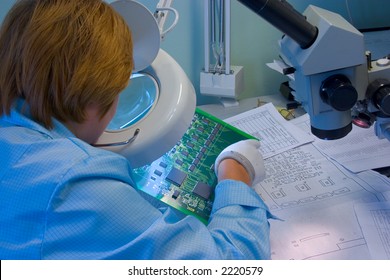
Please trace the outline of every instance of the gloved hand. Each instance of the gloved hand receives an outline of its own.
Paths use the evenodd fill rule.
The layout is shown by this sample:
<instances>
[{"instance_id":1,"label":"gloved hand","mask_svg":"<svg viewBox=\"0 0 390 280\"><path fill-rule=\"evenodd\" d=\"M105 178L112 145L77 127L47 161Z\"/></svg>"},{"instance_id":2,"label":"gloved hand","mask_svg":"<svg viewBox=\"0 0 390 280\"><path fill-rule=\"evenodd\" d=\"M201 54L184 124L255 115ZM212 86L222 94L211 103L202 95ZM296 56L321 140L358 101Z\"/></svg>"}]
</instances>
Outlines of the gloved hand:
<instances>
[{"instance_id":1,"label":"gloved hand","mask_svg":"<svg viewBox=\"0 0 390 280\"><path fill-rule=\"evenodd\" d=\"M233 144L229 146L222 151L217 158L215 162L215 172L218 176L218 168L221 161L228 158L233 159L240 163L245 168L248 173L250 177L252 182L252 186L262 181L266 177L265 170L264 161L262 156L259 150L260 145L260 141L252 139L248 140L243 140Z\"/></svg>"}]
</instances>

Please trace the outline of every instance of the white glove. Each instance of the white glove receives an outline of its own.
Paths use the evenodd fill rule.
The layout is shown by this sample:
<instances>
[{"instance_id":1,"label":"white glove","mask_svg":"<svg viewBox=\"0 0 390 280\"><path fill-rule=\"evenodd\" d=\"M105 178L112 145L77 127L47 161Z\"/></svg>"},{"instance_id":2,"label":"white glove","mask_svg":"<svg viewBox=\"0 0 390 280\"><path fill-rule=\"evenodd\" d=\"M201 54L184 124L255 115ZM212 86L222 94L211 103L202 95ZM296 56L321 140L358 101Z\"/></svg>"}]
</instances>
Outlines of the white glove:
<instances>
[{"instance_id":1,"label":"white glove","mask_svg":"<svg viewBox=\"0 0 390 280\"><path fill-rule=\"evenodd\" d=\"M222 151L217 158L215 162L215 173L218 174L218 167L221 161L228 158L233 159L239 162L246 170L250 176L252 182L252 186L262 181L266 177L265 170L264 161L262 155L259 150L260 145L260 141L252 139L248 140L243 140L233 144L229 146Z\"/></svg>"}]
</instances>

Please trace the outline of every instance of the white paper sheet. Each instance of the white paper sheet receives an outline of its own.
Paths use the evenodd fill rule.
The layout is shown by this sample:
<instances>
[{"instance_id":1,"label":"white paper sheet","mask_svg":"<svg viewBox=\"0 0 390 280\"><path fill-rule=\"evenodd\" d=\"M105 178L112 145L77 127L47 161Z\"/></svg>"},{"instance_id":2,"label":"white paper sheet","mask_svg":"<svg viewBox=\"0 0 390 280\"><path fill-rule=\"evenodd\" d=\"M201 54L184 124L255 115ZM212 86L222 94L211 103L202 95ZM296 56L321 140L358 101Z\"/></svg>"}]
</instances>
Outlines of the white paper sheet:
<instances>
[{"instance_id":1,"label":"white paper sheet","mask_svg":"<svg viewBox=\"0 0 390 280\"><path fill-rule=\"evenodd\" d=\"M267 175L266 179L254 187L274 214L284 221L271 220L271 243L273 259L370 259L367 244L359 225L353 209L355 203L383 201L386 197L378 191L383 185L390 189L390 180L376 172L370 171L354 174L328 160L310 143L265 160L266 171Z\"/></svg>"},{"instance_id":2,"label":"white paper sheet","mask_svg":"<svg viewBox=\"0 0 390 280\"><path fill-rule=\"evenodd\" d=\"M264 158L267 158L283 152L295 147L314 141L314 137L307 134L302 131L294 125L286 121L279 113L272 103L268 103L264 105L227 119L225 121L230 124L237 127L261 140L261 145L260 149Z\"/></svg>"},{"instance_id":3,"label":"white paper sheet","mask_svg":"<svg viewBox=\"0 0 390 280\"><path fill-rule=\"evenodd\" d=\"M390 141L386 139L379 139L375 134L374 127L367 129L361 128L354 125L352 130L348 135L343 138L335 140L323 140L316 138L313 144L321 151L351 171L356 173L356 172L390 166ZM308 115L307 114L291 122L306 128L310 127ZM303 121L306 124L302 124Z\"/></svg>"},{"instance_id":4,"label":"white paper sheet","mask_svg":"<svg viewBox=\"0 0 390 280\"><path fill-rule=\"evenodd\" d=\"M261 136L262 146L262 151L275 151L269 155L265 161L267 177L254 187L274 214L283 220L271 220L271 246L273 259L367 259L371 258L365 238L354 211L354 204L359 203L385 201L387 197L385 192L390 190L390 179L380 174L370 170L354 174L335 162L330 160L311 143L287 147L281 147L282 153L271 147L276 138L278 142L288 142L292 136L286 132L292 130L308 137L310 128L304 120L301 124L301 130L294 124L276 116L278 121L272 120L273 110L272 105L267 105L248 113L241 114L226 120L244 131ZM265 133L269 128L263 124L275 122L278 138ZM248 121L251 125L249 131ZM262 114L254 114L260 111ZM283 135L287 136L283 141Z\"/></svg>"},{"instance_id":5,"label":"white paper sheet","mask_svg":"<svg viewBox=\"0 0 390 280\"><path fill-rule=\"evenodd\" d=\"M365 203L355 205L355 211L359 221L359 223L362 228L364 236L367 241L368 246L372 259L390 259L390 202L386 201L387 202Z\"/></svg>"},{"instance_id":6,"label":"white paper sheet","mask_svg":"<svg viewBox=\"0 0 390 280\"><path fill-rule=\"evenodd\" d=\"M278 72L284 75L284 69L289 68L291 67L284 62L280 60L275 60L271 63L266 63L266 64L269 68ZM295 80L295 78L294 74L289 74L287 75L291 80Z\"/></svg>"}]
</instances>

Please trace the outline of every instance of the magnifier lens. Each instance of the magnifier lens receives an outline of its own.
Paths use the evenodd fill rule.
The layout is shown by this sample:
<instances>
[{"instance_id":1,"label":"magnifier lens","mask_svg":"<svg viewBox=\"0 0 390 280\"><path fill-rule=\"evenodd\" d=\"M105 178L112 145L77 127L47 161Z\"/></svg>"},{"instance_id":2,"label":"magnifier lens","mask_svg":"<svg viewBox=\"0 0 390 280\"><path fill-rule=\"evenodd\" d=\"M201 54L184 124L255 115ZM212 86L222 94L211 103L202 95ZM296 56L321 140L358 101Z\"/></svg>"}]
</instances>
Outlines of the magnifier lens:
<instances>
[{"instance_id":1,"label":"magnifier lens","mask_svg":"<svg viewBox=\"0 0 390 280\"><path fill-rule=\"evenodd\" d=\"M106 129L110 131L120 130L129 127L145 117L153 106L157 99L157 84L153 77L146 74L136 73L131 76L131 80L128 86L120 95L116 113Z\"/></svg>"}]
</instances>

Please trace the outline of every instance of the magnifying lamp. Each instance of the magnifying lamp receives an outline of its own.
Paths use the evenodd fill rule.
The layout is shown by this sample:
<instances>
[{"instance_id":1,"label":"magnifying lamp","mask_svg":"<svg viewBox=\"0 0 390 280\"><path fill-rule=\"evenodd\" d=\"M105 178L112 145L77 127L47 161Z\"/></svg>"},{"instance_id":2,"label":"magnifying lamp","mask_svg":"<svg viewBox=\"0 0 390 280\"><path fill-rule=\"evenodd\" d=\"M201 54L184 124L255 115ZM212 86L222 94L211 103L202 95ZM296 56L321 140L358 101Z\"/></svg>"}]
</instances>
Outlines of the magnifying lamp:
<instances>
[{"instance_id":1,"label":"magnifying lamp","mask_svg":"<svg viewBox=\"0 0 390 280\"><path fill-rule=\"evenodd\" d=\"M161 34L155 18L147 8L138 2L126 0L111 2L112 7L123 17L131 29L133 38L133 45L134 67L129 86L120 94L118 108L115 116L95 145L102 148L121 154L128 159L133 168L149 164L170 150L182 137L191 123L196 108L196 96L194 87L181 67L169 54L160 48Z\"/></svg>"}]
</instances>

